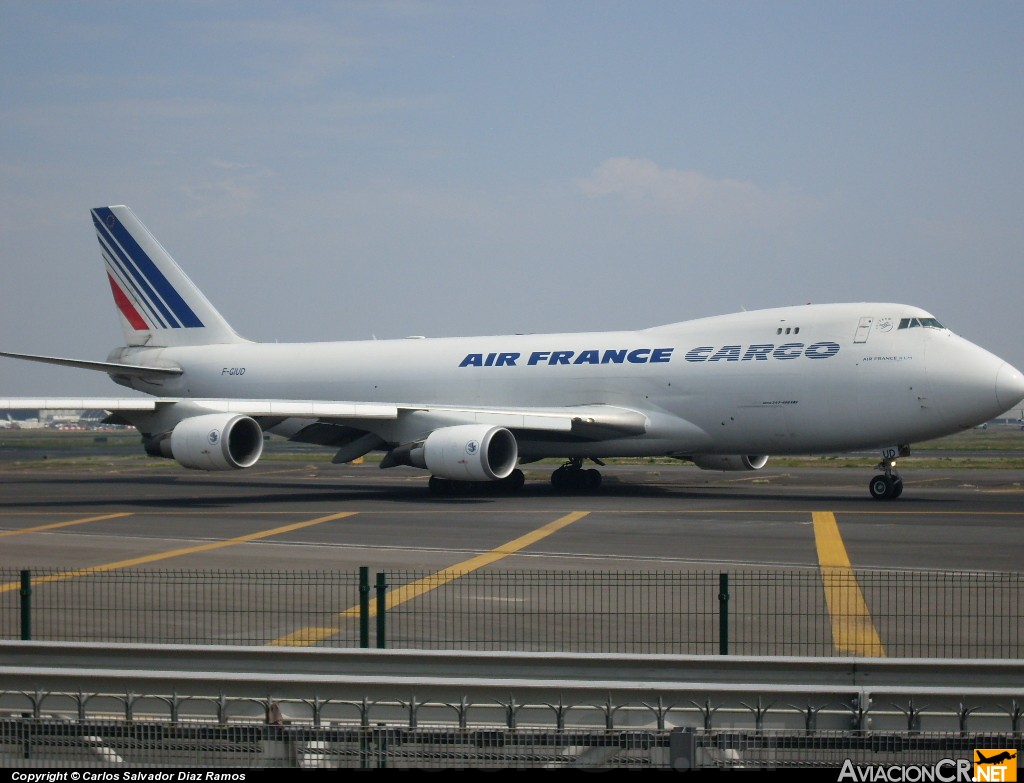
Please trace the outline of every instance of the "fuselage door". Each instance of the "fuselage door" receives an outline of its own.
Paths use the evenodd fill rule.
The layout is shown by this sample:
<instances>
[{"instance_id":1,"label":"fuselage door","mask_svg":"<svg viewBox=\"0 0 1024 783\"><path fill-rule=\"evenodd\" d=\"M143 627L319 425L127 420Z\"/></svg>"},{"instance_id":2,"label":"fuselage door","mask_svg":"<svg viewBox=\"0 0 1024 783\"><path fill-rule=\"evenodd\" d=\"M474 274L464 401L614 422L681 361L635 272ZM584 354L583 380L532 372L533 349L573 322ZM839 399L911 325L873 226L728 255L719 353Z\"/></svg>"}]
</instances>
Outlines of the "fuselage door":
<instances>
[{"instance_id":1,"label":"fuselage door","mask_svg":"<svg viewBox=\"0 0 1024 783\"><path fill-rule=\"evenodd\" d=\"M867 340L873 324L873 318L865 316L860 318L858 326L855 334L854 343L865 343Z\"/></svg>"}]
</instances>

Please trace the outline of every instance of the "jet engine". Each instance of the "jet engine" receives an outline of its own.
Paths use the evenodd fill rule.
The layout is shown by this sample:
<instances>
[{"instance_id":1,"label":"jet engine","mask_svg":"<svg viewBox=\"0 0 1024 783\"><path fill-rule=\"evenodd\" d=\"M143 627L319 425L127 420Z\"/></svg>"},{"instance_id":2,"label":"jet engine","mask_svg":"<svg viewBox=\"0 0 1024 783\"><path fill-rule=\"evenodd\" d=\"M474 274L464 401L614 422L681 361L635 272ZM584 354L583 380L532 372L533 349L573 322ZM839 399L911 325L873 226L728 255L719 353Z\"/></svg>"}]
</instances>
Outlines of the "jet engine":
<instances>
[{"instance_id":1,"label":"jet engine","mask_svg":"<svg viewBox=\"0 0 1024 783\"><path fill-rule=\"evenodd\" d=\"M705 470L734 471L759 470L767 464L768 456L760 455L698 455L688 458L698 467Z\"/></svg>"},{"instance_id":2,"label":"jet engine","mask_svg":"<svg viewBox=\"0 0 1024 783\"><path fill-rule=\"evenodd\" d=\"M160 444L161 456L171 456L183 466L188 468L213 471L246 468L253 466L261 456L264 442L262 429L254 419L244 415L228 413L214 413L184 419L174 427L169 437ZM170 454L166 454L169 439Z\"/></svg>"},{"instance_id":3,"label":"jet engine","mask_svg":"<svg viewBox=\"0 0 1024 783\"><path fill-rule=\"evenodd\" d=\"M502 427L476 424L443 427L435 430L421 443L412 448L408 456L414 466L429 469L433 475L443 478L467 481L490 481L503 479L510 475L515 468L518 455L517 441L510 431Z\"/></svg>"}]
</instances>

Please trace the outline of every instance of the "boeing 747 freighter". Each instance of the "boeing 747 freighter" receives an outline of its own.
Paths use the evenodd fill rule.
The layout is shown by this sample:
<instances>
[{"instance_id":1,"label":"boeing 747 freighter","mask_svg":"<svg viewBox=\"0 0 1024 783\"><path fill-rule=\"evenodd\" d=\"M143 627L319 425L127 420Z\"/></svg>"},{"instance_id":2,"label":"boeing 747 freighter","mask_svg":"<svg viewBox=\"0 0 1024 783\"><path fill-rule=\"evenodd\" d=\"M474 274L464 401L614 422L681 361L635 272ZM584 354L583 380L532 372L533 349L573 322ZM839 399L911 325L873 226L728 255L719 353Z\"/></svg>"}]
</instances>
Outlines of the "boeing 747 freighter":
<instances>
[{"instance_id":1,"label":"boeing 747 freighter","mask_svg":"<svg viewBox=\"0 0 1024 783\"><path fill-rule=\"evenodd\" d=\"M277 344L252 342L238 335L127 206L93 208L91 214L125 339L103 362L12 353L0 355L105 372L119 384L148 397L0 400L3 409L105 409L110 420L131 424L140 431L146 451L198 470L244 470L260 460L266 432L334 449L334 463L348 462L374 451L383 452L382 469L405 464L429 471L431 491L447 494L463 482L496 482L511 490L523 486L521 465L549 457L565 460L550 476L555 488L585 491L600 486L601 472L585 465L614 457L672 457L712 470L759 470L771 456L876 449L882 458L868 489L879 500L900 497L904 485L895 467L913 443L973 428L1024 400L1024 375L1005 361L953 333L930 313L916 306L883 302L807 305L721 315L631 331Z\"/></svg>"}]
</instances>

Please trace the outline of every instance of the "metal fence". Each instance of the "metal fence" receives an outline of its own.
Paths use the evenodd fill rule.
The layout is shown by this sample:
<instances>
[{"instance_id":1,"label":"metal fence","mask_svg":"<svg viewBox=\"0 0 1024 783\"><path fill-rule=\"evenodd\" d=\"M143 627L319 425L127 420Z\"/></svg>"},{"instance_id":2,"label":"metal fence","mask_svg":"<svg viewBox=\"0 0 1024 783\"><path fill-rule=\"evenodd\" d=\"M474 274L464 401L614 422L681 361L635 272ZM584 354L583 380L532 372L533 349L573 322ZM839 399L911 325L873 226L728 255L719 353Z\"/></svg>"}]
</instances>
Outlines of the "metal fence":
<instances>
[{"instance_id":1,"label":"metal fence","mask_svg":"<svg viewBox=\"0 0 1024 783\"><path fill-rule=\"evenodd\" d=\"M842 580L816 571L764 571L594 572L504 571L442 572L382 571L373 575L365 568L354 571L267 572L260 571L123 570L110 572L0 569L0 638L75 641L537 651L828 656L881 655L896 657L1020 658L1024 652L1024 575L1013 573L850 571Z\"/></svg>"},{"instance_id":2,"label":"metal fence","mask_svg":"<svg viewBox=\"0 0 1024 783\"><path fill-rule=\"evenodd\" d=\"M365 769L568 768L692 770L697 769L846 769L846 764L869 768L850 780L1008 780L1012 777L972 777L977 749L1009 750L1014 771L1024 744L1019 734L907 733L802 732L775 730L632 729L508 730L501 728L463 731L442 728L348 727L328 728L106 721L73 723L0 718L0 767L148 768L360 768ZM936 776L890 777L883 773L893 765L938 767Z\"/></svg>"}]
</instances>

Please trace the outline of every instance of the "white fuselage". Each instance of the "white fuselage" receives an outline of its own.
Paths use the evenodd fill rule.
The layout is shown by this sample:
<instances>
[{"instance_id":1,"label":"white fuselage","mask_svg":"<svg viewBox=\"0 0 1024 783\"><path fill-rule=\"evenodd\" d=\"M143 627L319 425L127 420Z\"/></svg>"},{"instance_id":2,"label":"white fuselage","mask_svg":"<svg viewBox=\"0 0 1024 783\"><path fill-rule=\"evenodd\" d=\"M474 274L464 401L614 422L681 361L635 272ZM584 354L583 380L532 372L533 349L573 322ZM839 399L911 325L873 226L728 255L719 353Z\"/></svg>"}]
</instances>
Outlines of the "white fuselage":
<instances>
[{"instance_id":1,"label":"white fuselage","mask_svg":"<svg viewBox=\"0 0 1024 783\"><path fill-rule=\"evenodd\" d=\"M156 383L134 379L133 388L164 397L332 400L519 409L593 405L617 406L644 413L648 432L590 443L520 440L522 457L681 454L792 454L880 447L935 438L987 421L1016 403L1012 396L1021 392L1020 374L997 357L941 327L900 328L901 321L932 318L924 311L907 305L866 303L801 306L740 313L633 331L286 344L250 343L160 348L123 348L111 354L111 361L181 366L183 375ZM410 418L379 424L378 434L393 444L406 441L436 425Z\"/></svg>"}]
</instances>

